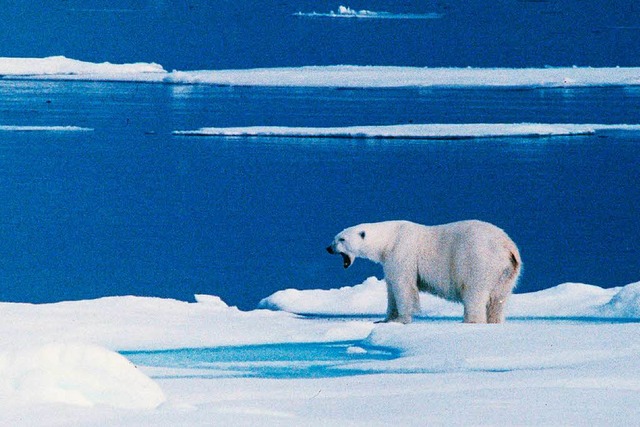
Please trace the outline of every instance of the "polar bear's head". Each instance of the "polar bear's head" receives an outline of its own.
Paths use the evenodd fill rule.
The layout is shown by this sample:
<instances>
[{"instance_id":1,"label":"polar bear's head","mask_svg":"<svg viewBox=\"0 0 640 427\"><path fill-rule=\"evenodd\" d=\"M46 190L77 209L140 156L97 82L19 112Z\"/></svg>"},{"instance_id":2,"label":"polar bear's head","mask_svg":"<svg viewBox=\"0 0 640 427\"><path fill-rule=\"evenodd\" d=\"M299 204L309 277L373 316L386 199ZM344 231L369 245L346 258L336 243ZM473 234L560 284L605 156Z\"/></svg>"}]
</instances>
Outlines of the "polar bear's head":
<instances>
[{"instance_id":1,"label":"polar bear's head","mask_svg":"<svg viewBox=\"0 0 640 427\"><path fill-rule=\"evenodd\" d=\"M368 259L375 262L381 262L384 252L389 241L389 223L382 223L360 224L346 229L336 235L331 245L325 249L331 254L338 254L342 256L343 260L343 265L345 269L351 265L357 257Z\"/></svg>"}]
</instances>

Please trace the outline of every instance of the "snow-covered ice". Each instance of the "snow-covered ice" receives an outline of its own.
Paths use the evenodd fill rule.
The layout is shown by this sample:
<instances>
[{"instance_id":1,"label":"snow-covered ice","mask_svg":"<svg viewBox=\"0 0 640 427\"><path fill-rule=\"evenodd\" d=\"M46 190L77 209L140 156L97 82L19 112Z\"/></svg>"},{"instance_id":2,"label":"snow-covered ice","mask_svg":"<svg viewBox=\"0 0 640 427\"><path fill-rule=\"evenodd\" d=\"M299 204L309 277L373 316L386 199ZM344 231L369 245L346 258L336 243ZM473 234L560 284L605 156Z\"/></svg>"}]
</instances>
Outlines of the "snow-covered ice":
<instances>
[{"instance_id":1,"label":"snow-covered ice","mask_svg":"<svg viewBox=\"0 0 640 427\"><path fill-rule=\"evenodd\" d=\"M414 139L436 139L440 140L453 139L487 138L500 137L536 137L588 135L601 131L624 130L640 130L640 125L568 124L518 123L514 124L502 123L475 123L473 124L423 124L371 126L329 127L280 127L276 126L236 127L226 127L220 128L208 127L195 130L179 131L174 131L174 135L191 136L248 137L284 137L307 138L355 138Z\"/></svg>"},{"instance_id":2,"label":"snow-covered ice","mask_svg":"<svg viewBox=\"0 0 640 427\"><path fill-rule=\"evenodd\" d=\"M640 85L640 67L608 67L600 68L580 67L516 68L433 68L382 66L358 66L346 65L226 70L166 71L161 65L153 63L118 64L84 62L60 56L43 58L14 58L0 57L0 77L4 79L83 80L94 81L123 81L176 84L206 84L232 86L274 86L364 88L409 87L572 87L626 85Z\"/></svg>"},{"instance_id":3,"label":"snow-covered ice","mask_svg":"<svg viewBox=\"0 0 640 427\"><path fill-rule=\"evenodd\" d=\"M375 324L365 316L379 317L385 311L385 283L371 277L362 284L333 290L281 291L263 300L263 307L333 316L303 317L287 312L258 309L246 312L228 306L216 296L198 295L194 303L146 297L116 297L38 305L0 302L0 422L4 425L186 425L390 425L470 425L482 420L483 425L529 425L550 424L581 425L630 425L637 421L640 411L636 403L640 392L640 282L610 290L573 282L530 294L515 294L510 302L507 323L500 325L470 325L461 323L461 306L425 295L422 299L423 312L412 325ZM293 357L280 354L272 366L292 373L285 377L238 375L213 363L179 369L161 364L135 367L115 351L183 349L233 346L234 355L254 351L259 343L262 357L271 345L286 344ZM321 343L338 347L331 350L344 352L344 360L331 367L329 375L295 376L314 360L295 358L296 344L308 352ZM392 358L367 358L383 348L394 353Z\"/></svg>"}]
</instances>

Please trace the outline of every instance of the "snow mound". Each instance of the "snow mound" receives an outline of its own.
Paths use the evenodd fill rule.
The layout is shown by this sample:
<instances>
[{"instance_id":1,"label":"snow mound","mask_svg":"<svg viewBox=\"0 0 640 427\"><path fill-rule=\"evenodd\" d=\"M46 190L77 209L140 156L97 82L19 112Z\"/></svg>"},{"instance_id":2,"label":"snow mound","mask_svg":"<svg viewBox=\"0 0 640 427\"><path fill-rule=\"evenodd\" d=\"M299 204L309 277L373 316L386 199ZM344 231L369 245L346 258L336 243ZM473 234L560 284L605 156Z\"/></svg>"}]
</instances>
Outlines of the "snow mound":
<instances>
[{"instance_id":1,"label":"snow mound","mask_svg":"<svg viewBox=\"0 0 640 427\"><path fill-rule=\"evenodd\" d=\"M197 303L204 304L211 309L215 309L223 311L231 308L218 296L201 294L196 294L194 297Z\"/></svg>"},{"instance_id":2,"label":"snow mound","mask_svg":"<svg viewBox=\"0 0 640 427\"><path fill-rule=\"evenodd\" d=\"M370 277L361 284L351 287L344 287L339 289L321 290L304 290L290 289L279 291L260 301L259 308L279 310L301 314L343 314L347 312L361 314L377 314L386 312L386 283L374 277Z\"/></svg>"},{"instance_id":3,"label":"snow mound","mask_svg":"<svg viewBox=\"0 0 640 427\"><path fill-rule=\"evenodd\" d=\"M508 310L509 315L523 317L590 317L599 316L599 309L602 305L607 304L621 288L614 288L606 289L596 286L577 283L566 283L551 288L535 292L514 295L509 301Z\"/></svg>"},{"instance_id":4,"label":"snow mound","mask_svg":"<svg viewBox=\"0 0 640 427\"><path fill-rule=\"evenodd\" d=\"M602 305L599 309L600 314L607 317L632 318L640 318L640 282L630 284L620 289L607 303Z\"/></svg>"},{"instance_id":5,"label":"snow mound","mask_svg":"<svg viewBox=\"0 0 640 427\"><path fill-rule=\"evenodd\" d=\"M296 138L324 138L399 139L448 140L505 137L540 137L586 135L591 135L598 131L631 130L640 130L640 125L580 124L500 123L475 123L471 124L425 124L369 126L329 127L290 127L268 126L214 128L210 127L187 131L174 131L173 135L186 136L234 137L273 137Z\"/></svg>"},{"instance_id":6,"label":"snow mound","mask_svg":"<svg viewBox=\"0 0 640 427\"><path fill-rule=\"evenodd\" d=\"M104 405L121 408L136 409L148 409L155 408L165 401L165 397L158 385L140 371L130 362L121 355L98 346L79 344L64 344L56 343L28 349L0 353L0 395L10 398L15 397L26 402L51 402L85 406Z\"/></svg>"},{"instance_id":7,"label":"snow mound","mask_svg":"<svg viewBox=\"0 0 640 427\"><path fill-rule=\"evenodd\" d=\"M568 283L540 291L513 295L509 301L506 314L511 317L550 317L554 318L575 317L640 318L640 282L620 288L604 289L593 285ZM369 315L384 316L386 309L386 282L371 276L360 285L328 290L301 290L289 289L277 292L261 301L259 307L301 314L332 315ZM425 293L420 293L421 311L419 316L432 317L462 317L462 305L450 302Z\"/></svg>"}]
</instances>

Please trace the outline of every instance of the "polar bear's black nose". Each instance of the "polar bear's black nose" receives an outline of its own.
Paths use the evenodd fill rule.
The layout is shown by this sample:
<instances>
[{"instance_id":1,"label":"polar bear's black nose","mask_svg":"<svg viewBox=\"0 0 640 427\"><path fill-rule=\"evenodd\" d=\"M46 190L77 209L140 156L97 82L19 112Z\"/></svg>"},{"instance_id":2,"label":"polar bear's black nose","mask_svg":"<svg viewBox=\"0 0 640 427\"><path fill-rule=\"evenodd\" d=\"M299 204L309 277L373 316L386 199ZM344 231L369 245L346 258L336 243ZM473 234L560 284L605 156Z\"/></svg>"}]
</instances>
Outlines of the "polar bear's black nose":
<instances>
[{"instance_id":1,"label":"polar bear's black nose","mask_svg":"<svg viewBox=\"0 0 640 427\"><path fill-rule=\"evenodd\" d=\"M333 254L335 253L332 246L328 246L326 249L329 254Z\"/></svg>"}]
</instances>

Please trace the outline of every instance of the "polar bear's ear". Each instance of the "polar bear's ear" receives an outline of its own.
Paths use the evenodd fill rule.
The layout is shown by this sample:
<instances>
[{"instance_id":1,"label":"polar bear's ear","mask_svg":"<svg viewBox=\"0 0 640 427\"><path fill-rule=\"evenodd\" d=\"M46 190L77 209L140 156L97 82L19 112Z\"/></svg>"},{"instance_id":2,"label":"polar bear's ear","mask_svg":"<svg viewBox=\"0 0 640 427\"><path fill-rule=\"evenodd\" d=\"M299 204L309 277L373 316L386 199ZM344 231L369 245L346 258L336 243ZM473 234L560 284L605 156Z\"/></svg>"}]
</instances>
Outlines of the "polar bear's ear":
<instances>
[{"instance_id":1,"label":"polar bear's ear","mask_svg":"<svg viewBox=\"0 0 640 427\"><path fill-rule=\"evenodd\" d=\"M366 235L365 231L361 231L359 234L362 239L364 239Z\"/></svg>"}]
</instances>

